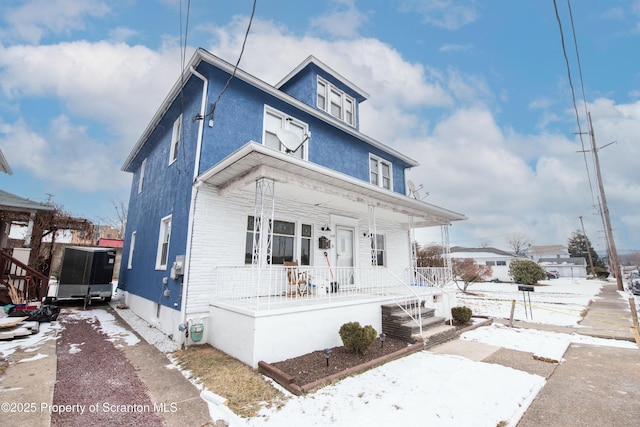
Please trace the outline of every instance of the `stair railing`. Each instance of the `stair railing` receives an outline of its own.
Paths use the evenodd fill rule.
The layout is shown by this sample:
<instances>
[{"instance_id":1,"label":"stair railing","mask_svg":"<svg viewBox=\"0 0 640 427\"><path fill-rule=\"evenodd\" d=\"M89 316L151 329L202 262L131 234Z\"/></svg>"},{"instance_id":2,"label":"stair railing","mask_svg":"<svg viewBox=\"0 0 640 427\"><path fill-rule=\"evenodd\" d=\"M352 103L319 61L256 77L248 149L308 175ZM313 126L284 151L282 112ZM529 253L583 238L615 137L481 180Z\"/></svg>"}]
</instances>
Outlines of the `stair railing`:
<instances>
[{"instance_id":1,"label":"stair railing","mask_svg":"<svg viewBox=\"0 0 640 427\"><path fill-rule=\"evenodd\" d=\"M10 301L6 300L3 302L16 304L25 303L29 301L40 301L47 295L49 279L43 274L13 257L4 250L0 252L0 283L6 287L7 293ZM0 294L0 300L3 298Z\"/></svg>"}]
</instances>

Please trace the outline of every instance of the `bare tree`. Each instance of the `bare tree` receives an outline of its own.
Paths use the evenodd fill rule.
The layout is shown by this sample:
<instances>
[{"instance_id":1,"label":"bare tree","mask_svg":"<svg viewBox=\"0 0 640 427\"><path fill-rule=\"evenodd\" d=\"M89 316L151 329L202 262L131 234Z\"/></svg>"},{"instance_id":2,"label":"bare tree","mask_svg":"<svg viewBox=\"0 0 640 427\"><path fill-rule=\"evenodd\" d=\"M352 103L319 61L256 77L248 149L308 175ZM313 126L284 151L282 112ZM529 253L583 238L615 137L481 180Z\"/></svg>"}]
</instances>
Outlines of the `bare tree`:
<instances>
[{"instance_id":1,"label":"bare tree","mask_svg":"<svg viewBox=\"0 0 640 427\"><path fill-rule=\"evenodd\" d=\"M443 247L439 245L429 245L424 247L420 246L417 249L417 267L444 267L443 252Z\"/></svg>"},{"instance_id":2,"label":"bare tree","mask_svg":"<svg viewBox=\"0 0 640 427\"><path fill-rule=\"evenodd\" d=\"M526 255L528 251L532 244L531 240L523 233L512 233L505 238L508 246L512 251L515 256L522 256Z\"/></svg>"},{"instance_id":3,"label":"bare tree","mask_svg":"<svg viewBox=\"0 0 640 427\"><path fill-rule=\"evenodd\" d=\"M110 227L117 232L117 239L124 239L125 234L126 230L126 226L128 211L128 205L122 200L118 201L112 200L112 204L114 208L114 212L109 216L100 218L101 223Z\"/></svg>"},{"instance_id":4,"label":"bare tree","mask_svg":"<svg viewBox=\"0 0 640 427\"><path fill-rule=\"evenodd\" d=\"M474 282L483 281L491 277L492 273L492 268L489 266L477 264L472 258L452 258L452 273L457 286L462 292L466 292L469 285ZM463 283L462 288L460 286L459 281Z\"/></svg>"}]
</instances>

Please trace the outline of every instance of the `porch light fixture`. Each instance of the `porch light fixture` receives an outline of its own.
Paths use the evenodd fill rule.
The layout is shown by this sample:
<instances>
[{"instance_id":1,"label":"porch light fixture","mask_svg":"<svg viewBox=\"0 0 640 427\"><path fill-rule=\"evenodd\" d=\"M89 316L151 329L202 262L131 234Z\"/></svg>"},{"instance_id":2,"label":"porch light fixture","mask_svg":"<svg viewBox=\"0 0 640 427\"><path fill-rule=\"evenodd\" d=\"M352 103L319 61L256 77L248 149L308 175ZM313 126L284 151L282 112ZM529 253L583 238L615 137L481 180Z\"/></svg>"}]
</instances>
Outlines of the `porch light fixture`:
<instances>
[{"instance_id":1,"label":"porch light fixture","mask_svg":"<svg viewBox=\"0 0 640 427\"><path fill-rule=\"evenodd\" d=\"M326 348L323 350L323 354L326 360L326 365L328 368L329 364L329 360L332 354L332 350L328 348Z\"/></svg>"},{"instance_id":2,"label":"porch light fixture","mask_svg":"<svg viewBox=\"0 0 640 427\"><path fill-rule=\"evenodd\" d=\"M321 231L331 232L331 230L328 224L325 224L322 228L321 226Z\"/></svg>"},{"instance_id":3,"label":"porch light fixture","mask_svg":"<svg viewBox=\"0 0 640 427\"><path fill-rule=\"evenodd\" d=\"M381 344L381 349L384 346L384 342L386 338L386 334L384 333L380 333L379 337Z\"/></svg>"}]
</instances>

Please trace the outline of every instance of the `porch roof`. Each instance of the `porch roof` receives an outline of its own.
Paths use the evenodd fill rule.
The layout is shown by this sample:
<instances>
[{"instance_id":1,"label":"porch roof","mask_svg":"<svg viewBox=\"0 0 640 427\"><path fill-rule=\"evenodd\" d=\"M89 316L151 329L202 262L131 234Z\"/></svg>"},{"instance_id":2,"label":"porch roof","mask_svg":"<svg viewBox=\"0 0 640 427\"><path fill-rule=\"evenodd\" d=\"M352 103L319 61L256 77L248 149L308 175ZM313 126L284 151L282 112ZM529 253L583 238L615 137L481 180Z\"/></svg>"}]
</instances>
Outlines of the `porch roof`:
<instances>
[{"instance_id":1,"label":"porch roof","mask_svg":"<svg viewBox=\"0 0 640 427\"><path fill-rule=\"evenodd\" d=\"M254 141L250 141L232 154L200 175L196 180L196 186L205 183L213 186L222 193L250 185L255 185L255 180L263 177L272 179L280 185L285 186L287 191L277 191L278 195L317 206L336 204L336 198L340 198L341 208L346 204L359 205L359 209L372 205L387 218L403 223L408 223L410 217L414 217L414 227L425 227L445 225L453 221L466 220L467 216L413 198L378 187L369 183L308 161L297 158L267 147Z\"/></svg>"}]
</instances>

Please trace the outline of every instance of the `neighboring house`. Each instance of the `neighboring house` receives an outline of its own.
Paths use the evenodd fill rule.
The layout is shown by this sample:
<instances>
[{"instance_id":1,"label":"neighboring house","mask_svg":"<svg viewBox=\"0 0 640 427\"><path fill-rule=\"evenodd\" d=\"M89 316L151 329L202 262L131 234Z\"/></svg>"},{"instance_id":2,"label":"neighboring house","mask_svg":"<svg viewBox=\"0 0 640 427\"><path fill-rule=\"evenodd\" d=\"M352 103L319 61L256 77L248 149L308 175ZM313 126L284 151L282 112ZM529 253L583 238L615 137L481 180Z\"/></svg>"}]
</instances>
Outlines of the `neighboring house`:
<instances>
[{"instance_id":1,"label":"neighboring house","mask_svg":"<svg viewBox=\"0 0 640 427\"><path fill-rule=\"evenodd\" d=\"M586 278L588 267L586 257L570 257L568 256L560 258L556 257L548 258L542 258L538 259L537 263L546 270L554 270L558 272L560 277L571 278Z\"/></svg>"},{"instance_id":2,"label":"neighboring house","mask_svg":"<svg viewBox=\"0 0 640 427\"><path fill-rule=\"evenodd\" d=\"M517 257L510 253L494 248L489 247L477 248L452 247L450 253L451 259L458 258L472 258L478 264L492 267L492 276L489 280L498 280L501 282L512 282L513 280L509 274L509 266L511 261L522 258Z\"/></svg>"},{"instance_id":3,"label":"neighboring house","mask_svg":"<svg viewBox=\"0 0 640 427\"><path fill-rule=\"evenodd\" d=\"M542 258L547 258L545 259L554 258L558 259L565 258L569 258L569 253L567 247L562 245L547 245L543 246L530 246L527 252L527 256L534 261L537 262Z\"/></svg>"},{"instance_id":4,"label":"neighboring house","mask_svg":"<svg viewBox=\"0 0 640 427\"><path fill-rule=\"evenodd\" d=\"M546 270L554 270L558 272L560 277L583 278L587 277L587 260L583 257L571 257L566 246L560 245L548 245L544 246L531 246L528 252L529 258L536 262Z\"/></svg>"},{"instance_id":5,"label":"neighboring house","mask_svg":"<svg viewBox=\"0 0 640 427\"><path fill-rule=\"evenodd\" d=\"M456 296L434 286L417 286L412 238L415 227L438 227L447 229L450 222L467 219L464 215L406 196L405 172L418 162L359 132L359 106L369 95L311 55L275 87L199 48L123 164L122 170L133 174L119 286L130 309L181 343L207 342L253 367L261 360L272 362L340 344L339 327L353 320L381 329L381 305L416 296L433 306L443 293ZM295 262L299 265L286 267L284 262ZM441 306L441 315L451 316Z\"/></svg>"}]
</instances>

